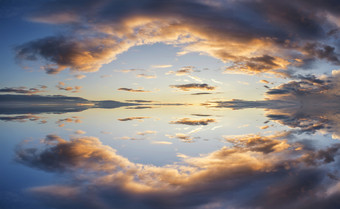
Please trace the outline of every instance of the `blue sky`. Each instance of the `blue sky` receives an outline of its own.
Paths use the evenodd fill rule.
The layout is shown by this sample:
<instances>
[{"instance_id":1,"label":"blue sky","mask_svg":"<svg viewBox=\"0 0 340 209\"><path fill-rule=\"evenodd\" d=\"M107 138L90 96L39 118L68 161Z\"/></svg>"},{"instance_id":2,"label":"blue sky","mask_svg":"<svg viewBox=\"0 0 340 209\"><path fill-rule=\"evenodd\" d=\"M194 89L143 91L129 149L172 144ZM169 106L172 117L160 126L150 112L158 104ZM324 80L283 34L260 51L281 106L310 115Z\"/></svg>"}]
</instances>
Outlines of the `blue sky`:
<instances>
[{"instance_id":1,"label":"blue sky","mask_svg":"<svg viewBox=\"0 0 340 209\"><path fill-rule=\"evenodd\" d=\"M0 52L1 56L0 97L1 150L0 165L5 177L0 179L0 208L91 209L125 208L158 209L166 208L187 209L256 209L286 209L339 208L340 186L339 180L340 130L339 110L340 96L340 2L336 0L301 0L291 1L269 0L168 0L37 0L28 2L24 0L0 0Z\"/></svg>"},{"instance_id":2,"label":"blue sky","mask_svg":"<svg viewBox=\"0 0 340 209\"><path fill-rule=\"evenodd\" d=\"M160 4L151 1L131 2L116 1L108 2L97 2L85 1L80 7L77 2L51 1L37 1L28 7L22 1L4 1L2 8L4 14L1 18L3 31L1 52L3 59L1 71L1 88L39 88L39 84L47 87L40 93L47 95L59 94L77 96L97 100L109 99L123 101L127 99L141 99L160 100L166 102L190 101L198 103L217 98L227 100L235 98L253 100L265 98L266 89L260 81L267 80L271 89L302 74L311 74L320 75L337 69L339 62L337 56L337 11L318 12L317 3L312 3L308 6L311 10L303 10L299 16L306 19L291 18L272 12L280 7L280 3L276 2L267 5L264 1L260 3L223 1L189 1L168 3L167 9ZM216 88L212 91L203 88L179 89L170 87L184 84L206 84ZM293 13L307 3L303 1L282 6L287 12ZM212 93L193 97L189 94L198 92ZM189 66L190 70L182 74L176 72ZM134 93L117 89L143 90ZM327 2L321 7L326 9L330 7ZM316 13L309 15L312 10Z\"/></svg>"}]
</instances>

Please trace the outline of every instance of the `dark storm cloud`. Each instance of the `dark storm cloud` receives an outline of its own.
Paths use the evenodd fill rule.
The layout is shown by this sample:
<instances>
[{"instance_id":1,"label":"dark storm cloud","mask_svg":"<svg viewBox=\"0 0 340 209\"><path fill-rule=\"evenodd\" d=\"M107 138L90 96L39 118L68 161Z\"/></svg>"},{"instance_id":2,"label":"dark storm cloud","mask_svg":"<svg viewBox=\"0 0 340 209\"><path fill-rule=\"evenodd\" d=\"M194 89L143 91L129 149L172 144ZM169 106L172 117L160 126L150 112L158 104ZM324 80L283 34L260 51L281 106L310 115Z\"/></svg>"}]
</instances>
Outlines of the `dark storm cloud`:
<instances>
[{"instance_id":1,"label":"dark storm cloud","mask_svg":"<svg viewBox=\"0 0 340 209\"><path fill-rule=\"evenodd\" d=\"M207 90L212 91L210 90L215 90L216 87L210 86L207 84L189 83L191 84L175 85L170 85L171 88L177 88L183 91L198 90Z\"/></svg>"},{"instance_id":2,"label":"dark storm cloud","mask_svg":"<svg viewBox=\"0 0 340 209\"><path fill-rule=\"evenodd\" d=\"M310 1L302 0L283 2L278 0L244 1L208 1L200 0L168 1L146 0L128 2L120 0L112 1L100 0L95 2L87 0L83 1L70 1L61 0L45 2L28 18L33 21L59 25L68 29L63 36L48 37L26 43L16 47L17 57L21 60L34 60L42 58L51 64L43 66L46 72L52 74L68 69L87 72L96 71L104 64L111 62L119 54L134 46L163 42L169 44L181 44L182 53L195 52L206 54L232 64L226 69L248 73L255 73L266 72L289 76L289 71L283 71L291 66L299 67L294 60L324 60L339 65L338 50L332 39L328 34L338 28L336 19L339 15L339 2L332 0L321 1L317 0ZM189 73L185 71L177 73Z\"/></svg>"},{"instance_id":3,"label":"dark storm cloud","mask_svg":"<svg viewBox=\"0 0 340 209\"><path fill-rule=\"evenodd\" d=\"M49 37L30 42L16 47L16 55L18 59L34 61L41 57L59 66L48 66L44 68L47 74L54 74L59 73L59 71L63 70L62 66L71 65L72 63L72 59L75 54L79 53L79 48L77 51L77 43L72 41L65 37L62 36L58 37Z\"/></svg>"},{"instance_id":4,"label":"dark storm cloud","mask_svg":"<svg viewBox=\"0 0 340 209\"><path fill-rule=\"evenodd\" d=\"M18 60L27 60L34 61L42 58L48 61L51 64L44 65L43 68L48 74L56 74L68 68L74 71L92 72L98 70L102 64L106 63L112 60L112 58L108 58L111 49L108 48L109 44L104 40L93 43L94 40L79 40L75 40L75 38L62 36L56 37L49 37L26 43L16 47L16 56Z\"/></svg>"},{"instance_id":5,"label":"dark storm cloud","mask_svg":"<svg viewBox=\"0 0 340 209\"><path fill-rule=\"evenodd\" d=\"M303 48L303 49L307 54L312 56L313 57L321 59L324 59L336 65L340 65L339 54L335 52L335 47L334 47L327 45L322 45L315 43L307 43Z\"/></svg>"},{"instance_id":6,"label":"dark storm cloud","mask_svg":"<svg viewBox=\"0 0 340 209\"><path fill-rule=\"evenodd\" d=\"M334 162L340 148L340 144L335 144L330 147L326 149L320 150L316 152L312 152L312 151L305 154L301 159L301 160L309 165L313 165L329 163Z\"/></svg>"},{"instance_id":7,"label":"dark storm cloud","mask_svg":"<svg viewBox=\"0 0 340 209\"><path fill-rule=\"evenodd\" d=\"M64 174L67 183L34 187L27 190L37 198L50 207L57 208L84 208L88 209L117 208L178 208L182 209L215 207L216 208L261 208L266 209L277 208L281 209L289 207L294 209L321 208L337 208L339 204L339 190L340 185L336 178L330 178L329 172L334 174L334 167L327 167L327 165L338 163L338 156L339 144L335 144L326 149L300 150L293 149L296 145L287 143L283 135L264 137L251 135L228 140L236 145L235 147L225 147L210 153L196 157L178 155L183 161L179 164L157 166L134 163L128 159L118 154L116 150L109 146L103 145L100 140L94 137L79 137L66 140L56 135L47 135L41 142L42 146L34 147L29 144L22 143L15 149L16 161L27 166L54 173Z\"/></svg>"}]
</instances>

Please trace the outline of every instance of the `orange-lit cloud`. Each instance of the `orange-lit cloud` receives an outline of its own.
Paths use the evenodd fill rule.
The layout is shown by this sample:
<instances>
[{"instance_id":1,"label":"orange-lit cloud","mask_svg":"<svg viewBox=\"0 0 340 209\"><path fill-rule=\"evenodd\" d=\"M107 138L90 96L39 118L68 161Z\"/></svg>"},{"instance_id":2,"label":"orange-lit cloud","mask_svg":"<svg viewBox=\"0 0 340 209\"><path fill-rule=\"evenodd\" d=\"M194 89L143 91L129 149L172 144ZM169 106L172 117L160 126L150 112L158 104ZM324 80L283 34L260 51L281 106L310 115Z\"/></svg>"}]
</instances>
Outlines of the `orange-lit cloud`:
<instances>
[{"instance_id":1,"label":"orange-lit cloud","mask_svg":"<svg viewBox=\"0 0 340 209\"><path fill-rule=\"evenodd\" d=\"M26 144L22 144L16 148L16 161L28 166L50 172L66 173L66 176L72 176L77 177L80 173L83 179L74 184L59 184L34 187L28 190L41 198L50 198L48 203L56 208L73 207L87 203L85 208L93 208L103 205L118 208L136 204L143 205L147 208L153 207L157 202L157 207L186 208L198 207L216 201L224 205L230 206L230 199L235 200L234 190L247 194L251 191L256 193L256 196L243 195L236 200L235 204L252 208L260 206L267 209L273 206L268 200L285 201L285 204L308 204L295 197L298 195L305 200L316 201L321 204L333 195L340 196L334 189L333 180L329 180L327 174L329 170L326 166L320 167L337 161L335 156L339 155L340 145L336 144L326 149L294 149L295 145L290 145L284 139L285 133L266 137L254 135L233 138L227 137L225 138L235 146L227 147L196 157L189 156L178 153L181 163L159 166L135 163L118 154L116 150L109 146L103 145L99 139L94 137L79 137L66 140L54 135L48 135L40 142L44 144L39 148L33 148ZM153 144L171 145L169 141L152 141ZM308 192L303 192L305 187L309 188ZM255 181L258 185L250 187ZM118 197L124 201L115 201ZM319 194L325 194L328 190L327 197ZM91 198L84 199L84 195ZM296 192L290 195L291 190ZM306 181L300 181L302 177ZM281 194L287 194L283 198ZM196 202L199 196L200 201Z\"/></svg>"},{"instance_id":2,"label":"orange-lit cloud","mask_svg":"<svg viewBox=\"0 0 340 209\"><path fill-rule=\"evenodd\" d=\"M86 75L79 74L74 76L74 77L78 79L82 79L86 77Z\"/></svg>"},{"instance_id":3,"label":"orange-lit cloud","mask_svg":"<svg viewBox=\"0 0 340 209\"><path fill-rule=\"evenodd\" d=\"M122 118L117 120L122 121L129 121L134 120L143 121L145 119L151 118L149 117L129 117L127 118Z\"/></svg>"},{"instance_id":4,"label":"orange-lit cloud","mask_svg":"<svg viewBox=\"0 0 340 209\"><path fill-rule=\"evenodd\" d=\"M231 137L226 136L224 137L228 142L232 143L234 147L243 148L248 149L254 151L266 153L275 152L280 152L289 148L290 146L287 142L286 140L280 139L281 138L287 137L287 135L285 135L290 133L288 131L286 134L280 135L263 136L257 135L247 135L243 136Z\"/></svg>"},{"instance_id":5,"label":"orange-lit cloud","mask_svg":"<svg viewBox=\"0 0 340 209\"><path fill-rule=\"evenodd\" d=\"M257 2L241 1L229 1L223 3L218 7L205 1L198 1L178 2L172 6L169 2L164 2L151 6L145 2L141 3L140 8L132 5L124 7L124 12L115 12L113 16L101 11L110 8L114 11L121 6L116 2L102 2L95 5L85 4L80 12L70 3L66 3L70 8L74 8L71 13L62 9L59 3L48 3L38 11L54 10L50 13L38 12L30 17L30 20L63 26L77 25L70 33L63 36L52 36L29 42L16 47L16 52L18 60L32 60L43 59L49 63L42 67L47 73L54 74L67 69L72 71L91 72L99 70L103 64L111 63L117 56L133 47L147 44L162 43L179 46L181 51L177 55L182 55L193 52L214 57L226 63L226 72L255 74L260 73L271 73L281 76L290 76L291 72L286 70L291 67L303 67L304 63L312 60L324 60L336 65L340 64L335 44L331 42L326 30L333 31L336 24L334 10L326 3L305 2L301 0L297 3L288 3L283 6L277 1L271 2L266 0ZM169 64L163 65L152 65L151 68L167 68L173 66ZM239 16L234 13L234 7L238 9ZM205 11L203 14L199 8ZM187 10L178 8L188 8ZM170 9L174 7L179 9ZM255 15L246 15L250 13Z\"/></svg>"},{"instance_id":6,"label":"orange-lit cloud","mask_svg":"<svg viewBox=\"0 0 340 209\"><path fill-rule=\"evenodd\" d=\"M172 67L172 65L152 65L151 68L168 68Z\"/></svg>"},{"instance_id":7,"label":"orange-lit cloud","mask_svg":"<svg viewBox=\"0 0 340 209\"><path fill-rule=\"evenodd\" d=\"M122 70L117 71L119 72L126 73L140 71L146 71L143 69L124 69Z\"/></svg>"},{"instance_id":8,"label":"orange-lit cloud","mask_svg":"<svg viewBox=\"0 0 340 209\"><path fill-rule=\"evenodd\" d=\"M156 134L157 132L158 131L146 130L148 131L138 132L137 131L137 135L142 135L142 136L150 134Z\"/></svg>"},{"instance_id":9,"label":"orange-lit cloud","mask_svg":"<svg viewBox=\"0 0 340 209\"><path fill-rule=\"evenodd\" d=\"M79 90L83 87L81 86L73 86L75 87L68 86L64 86L67 85L63 82L59 82L57 86L56 87L60 90L68 91L73 93L77 93L81 91Z\"/></svg>"},{"instance_id":10,"label":"orange-lit cloud","mask_svg":"<svg viewBox=\"0 0 340 209\"><path fill-rule=\"evenodd\" d=\"M158 77L155 75L140 74L139 74L136 76L140 78L153 79Z\"/></svg>"},{"instance_id":11,"label":"orange-lit cloud","mask_svg":"<svg viewBox=\"0 0 340 209\"><path fill-rule=\"evenodd\" d=\"M186 66L188 67L184 67L179 70L175 71L170 71L165 74L170 75L172 74L177 76L181 76L190 75L193 71L193 67L191 66Z\"/></svg>"},{"instance_id":12,"label":"orange-lit cloud","mask_svg":"<svg viewBox=\"0 0 340 209\"><path fill-rule=\"evenodd\" d=\"M86 134L86 132L82 130L77 130L73 133L81 135L82 134Z\"/></svg>"},{"instance_id":13,"label":"orange-lit cloud","mask_svg":"<svg viewBox=\"0 0 340 209\"><path fill-rule=\"evenodd\" d=\"M261 83L269 84L270 82L266 80L260 80Z\"/></svg>"},{"instance_id":14,"label":"orange-lit cloud","mask_svg":"<svg viewBox=\"0 0 340 209\"><path fill-rule=\"evenodd\" d=\"M177 124L192 125L208 125L209 123L213 123L217 121L214 119L196 119L184 118L176 121L172 121L169 123L173 124Z\"/></svg>"},{"instance_id":15,"label":"orange-lit cloud","mask_svg":"<svg viewBox=\"0 0 340 209\"><path fill-rule=\"evenodd\" d=\"M61 119L60 119L55 123L57 123L59 127L64 127L65 125L65 123L82 123L82 121L76 116L67 118Z\"/></svg>"},{"instance_id":16,"label":"orange-lit cloud","mask_svg":"<svg viewBox=\"0 0 340 209\"><path fill-rule=\"evenodd\" d=\"M187 134L179 133L174 134L176 135L166 135L167 137L171 139L174 138L180 139L181 141L186 142L193 142L192 140L195 138Z\"/></svg>"}]
</instances>

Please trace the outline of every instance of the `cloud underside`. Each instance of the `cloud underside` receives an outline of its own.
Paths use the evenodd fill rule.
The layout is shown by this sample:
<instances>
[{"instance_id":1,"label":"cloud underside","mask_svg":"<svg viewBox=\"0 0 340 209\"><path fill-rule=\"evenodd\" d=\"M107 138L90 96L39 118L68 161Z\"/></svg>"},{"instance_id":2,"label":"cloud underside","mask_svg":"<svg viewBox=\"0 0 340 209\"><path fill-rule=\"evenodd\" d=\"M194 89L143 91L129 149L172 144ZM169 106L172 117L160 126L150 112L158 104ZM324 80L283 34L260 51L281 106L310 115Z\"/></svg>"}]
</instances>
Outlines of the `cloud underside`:
<instances>
[{"instance_id":1,"label":"cloud underside","mask_svg":"<svg viewBox=\"0 0 340 209\"><path fill-rule=\"evenodd\" d=\"M129 117L127 118L122 118L117 120L122 121L127 121L136 120L143 121L143 119L147 119L151 117Z\"/></svg>"},{"instance_id":2,"label":"cloud underside","mask_svg":"<svg viewBox=\"0 0 340 209\"><path fill-rule=\"evenodd\" d=\"M16 95L6 94L4 95L0 94L0 103L1 107L0 110L0 114L27 114L52 113L80 112L92 108L104 108L108 109L121 107L124 106L130 106L139 105L136 103L124 103L116 101L111 100L97 101L92 101L85 99L81 97L72 97L60 95Z\"/></svg>"},{"instance_id":3,"label":"cloud underside","mask_svg":"<svg viewBox=\"0 0 340 209\"><path fill-rule=\"evenodd\" d=\"M170 85L171 88L177 88L183 91L198 90L200 90L211 91L216 89L216 87L210 86L207 84L190 83L190 84L174 85Z\"/></svg>"},{"instance_id":4,"label":"cloud underside","mask_svg":"<svg viewBox=\"0 0 340 209\"><path fill-rule=\"evenodd\" d=\"M181 50L179 54L197 52L214 57L226 63L226 72L258 73L265 72L286 76L290 74L289 67L300 68L314 60L323 60L336 65L340 64L336 44L339 10L339 2L333 0L319 1L311 1L301 0L290 2L283 2L278 0L213 2L188 0L171 2L146 0L140 1L136 4L131 4L121 1L106 1L102 0L94 2L87 0L81 3L60 0L46 3L30 16L30 21L59 25L67 29L64 35L47 37L22 44L16 47L16 53L18 60L37 60L41 59L48 62L43 68L48 74L55 74L66 69L83 72L93 72L99 70L103 64L111 63L120 54L135 46L147 44L162 43L179 46ZM178 72L173 74L185 74L189 72Z\"/></svg>"},{"instance_id":5,"label":"cloud underside","mask_svg":"<svg viewBox=\"0 0 340 209\"><path fill-rule=\"evenodd\" d=\"M46 86L43 85L38 88L34 88L20 87L8 87L2 88L0 89L0 93L11 93L24 94L28 94L30 95L45 92Z\"/></svg>"},{"instance_id":6,"label":"cloud underside","mask_svg":"<svg viewBox=\"0 0 340 209\"><path fill-rule=\"evenodd\" d=\"M271 120L278 122L291 128L294 128L296 133L303 133L312 134L317 132L324 133L330 133L334 139L340 139L340 117L339 113L340 93L340 70L333 70L331 75L313 76L315 75L301 75L295 76L294 80L282 84L273 88L268 89L266 93L266 100L258 101L235 100L225 101L217 101L204 104L212 107L223 108L241 109L248 108L262 108L266 110L266 116Z\"/></svg>"},{"instance_id":7,"label":"cloud underside","mask_svg":"<svg viewBox=\"0 0 340 209\"><path fill-rule=\"evenodd\" d=\"M130 92L139 93L152 92L150 91L139 89L124 88L120 88L117 90L122 91L126 91Z\"/></svg>"},{"instance_id":8,"label":"cloud underside","mask_svg":"<svg viewBox=\"0 0 340 209\"><path fill-rule=\"evenodd\" d=\"M58 173L67 177L72 184L57 184L30 188L28 191L44 202L50 207L57 208L130 208L134 207L143 208L195 208L215 205L215 208L231 207L236 208L288 208L300 209L309 208L336 208L338 204L340 184L337 179L336 171L332 171L326 166L336 163L340 145L336 144L324 149L306 149L300 144L289 144L283 138L287 135L283 134L268 136L248 135L236 138L224 138L235 146L222 148L213 152L197 157L192 157L180 154L181 162L161 167L157 166L135 163L118 154L116 150L101 143L99 139L94 137L79 137L65 140L55 135L47 135L41 142L41 147L31 147L27 144L22 144L16 148L16 161L28 166L50 172Z\"/></svg>"}]
</instances>

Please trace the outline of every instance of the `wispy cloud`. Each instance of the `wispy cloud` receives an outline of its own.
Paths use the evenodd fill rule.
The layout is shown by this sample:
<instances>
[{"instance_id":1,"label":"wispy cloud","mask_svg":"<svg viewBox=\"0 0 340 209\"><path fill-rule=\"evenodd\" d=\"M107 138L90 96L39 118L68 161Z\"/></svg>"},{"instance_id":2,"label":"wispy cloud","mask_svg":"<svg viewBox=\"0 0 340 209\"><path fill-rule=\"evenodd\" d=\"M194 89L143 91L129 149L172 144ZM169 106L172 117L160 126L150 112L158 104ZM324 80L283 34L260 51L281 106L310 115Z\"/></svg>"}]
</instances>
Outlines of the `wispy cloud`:
<instances>
[{"instance_id":1,"label":"wispy cloud","mask_svg":"<svg viewBox=\"0 0 340 209\"><path fill-rule=\"evenodd\" d=\"M266 80L261 80L258 82L262 83L269 84L270 82Z\"/></svg>"},{"instance_id":2,"label":"wispy cloud","mask_svg":"<svg viewBox=\"0 0 340 209\"><path fill-rule=\"evenodd\" d=\"M123 70L118 70L118 72L126 73L135 72L142 71L146 71L143 69L121 69Z\"/></svg>"},{"instance_id":3,"label":"wispy cloud","mask_svg":"<svg viewBox=\"0 0 340 209\"><path fill-rule=\"evenodd\" d=\"M191 66L185 66L187 67L183 67L179 70L175 71L169 71L165 74L167 75L171 75L172 74L178 76L183 76L190 75L193 71L193 67Z\"/></svg>"},{"instance_id":4,"label":"wispy cloud","mask_svg":"<svg viewBox=\"0 0 340 209\"><path fill-rule=\"evenodd\" d=\"M143 119L147 119L151 117L129 117L127 118L122 118L117 120L122 121L129 121L134 120L143 121Z\"/></svg>"},{"instance_id":5,"label":"wispy cloud","mask_svg":"<svg viewBox=\"0 0 340 209\"><path fill-rule=\"evenodd\" d=\"M184 66L186 67L182 67L180 70L174 71L169 71L165 74L167 75L184 76L186 76L197 82L203 82L201 78L192 75L192 72L194 72L194 67L192 66Z\"/></svg>"},{"instance_id":6,"label":"wispy cloud","mask_svg":"<svg viewBox=\"0 0 340 209\"><path fill-rule=\"evenodd\" d=\"M191 136L187 134L179 133L174 134L176 135L171 135L167 134L166 136L171 139L174 138L180 139L181 141L186 142L193 142L193 139L195 139Z\"/></svg>"},{"instance_id":7,"label":"wispy cloud","mask_svg":"<svg viewBox=\"0 0 340 209\"><path fill-rule=\"evenodd\" d=\"M139 106L133 106L127 107L124 109L148 109L155 108L155 106L147 106L137 105Z\"/></svg>"},{"instance_id":8,"label":"wispy cloud","mask_svg":"<svg viewBox=\"0 0 340 209\"><path fill-rule=\"evenodd\" d=\"M249 85L249 83L244 81L236 81L240 84L245 85Z\"/></svg>"},{"instance_id":9,"label":"wispy cloud","mask_svg":"<svg viewBox=\"0 0 340 209\"><path fill-rule=\"evenodd\" d=\"M124 88L120 88L116 90L123 91L134 92L139 93L152 92L150 91L139 89Z\"/></svg>"},{"instance_id":10,"label":"wispy cloud","mask_svg":"<svg viewBox=\"0 0 340 209\"><path fill-rule=\"evenodd\" d=\"M148 131L138 132L137 131L137 135L143 135L141 136L152 134L156 134L157 132L158 131L146 130Z\"/></svg>"},{"instance_id":11,"label":"wispy cloud","mask_svg":"<svg viewBox=\"0 0 340 209\"><path fill-rule=\"evenodd\" d=\"M124 101L130 102L143 103L152 103L156 101L148 100L126 100Z\"/></svg>"},{"instance_id":12,"label":"wispy cloud","mask_svg":"<svg viewBox=\"0 0 340 209\"><path fill-rule=\"evenodd\" d=\"M205 114L190 114L194 116L205 117L209 117L213 115Z\"/></svg>"},{"instance_id":13,"label":"wispy cloud","mask_svg":"<svg viewBox=\"0 0 340 209\"><path fill-rule=\"evenodd\" d=\"M86 134L86 132L82 130L76 130L74 133L79 135Z\"/></svg>"},{"instance_id":14,"label":"wispy cloud","mask_svg":"<svg viewBox=\"0 0 340 209\"><path fill-rule=\"evenodd\" d=\"M197 95L195 96L200 95L208 95L213 94L215 93L203 92L199 92L197 93L193 93L189 95Z\"/></svg>"},{"instance_id":15,"label":"wispy cloud","mask_svg":"<svg viewBox=\"0 0 340 209\"><path fill-rule=\"evenodd\" d=\"M151 144L156 144L167 145L171 145L172 143L173 142L165 141L151 141Z\"/></svg>"},{"instance_id":16,"label":"wispy cloud","mask_svg":"<svg viewBox=\"0 0 340 209\"><path fill-rule=\"evenodd\" d=\"M27 94L35 94L45 92L45 88L46 90L47 86L42 85L38 87L40 88L35 88L19 87L8 87L2 88L0 89L0 93L10 93Z\"/></svg>"},{"instance_id":17,"label":"wispy cloud","mask_svg":"<svg viewBox=\"0 0 340 209\"><path fill-rule=\"evenodd\" d=\"M8 122L10 121L17 122L21 122L34 121L38 121L41 120L40 123L45 123L45 120L42 120L41 121L42 117L40 116L35 115L31 114L27 114L27 115L8 116L4 116L0 117L0 120Z\"/></svg>"},{"instance_id":18,"label":"wispy cloud","mask_svg":"<svg viewBox=\"0 0 340 209\"><path fill-rule=\"evenodd\" d=\"M215 80L216 79L211 79L212 82L219 84L223 84L223 82Z\"/></svg>"},{"instance_id":19,"label":"wispy cloud","mask_svg":"<svg viewBox=\"0 0 340 209\"><path fill-rule=\"evenodd\" d=\"M78 74L73 76L78 79L82 79L86 77L87 76L82 74Z\"/></svg>"},{"instance_id":20,"label":"wispy cloud","mask_svg":"<svg viewBox=\"0 0 340 209\"><path fill-rule=\"evenodd\" d=\"M211 91L216 89L216 87L212 86L207 85L209 84L205 84L189 83L191 84L175 85L170 85L171 88L177 88L183 91L198 90L206 90Z\"/></svg>"},{"instance_id":21,"label":"wispy cloud","mask_svg":"<svg viewBox=\"0 0 340 209\"><path fill-rule=\"evenodd\" d=\"M101 75L100 78L107 78L112 77L112 75Z\"/></svg>"},{"instance_id":22,"label":"wispy cloud","mask_svg":"<svg viewBox=\"0 0 340 209\"><path fill-rule=\"evenodd\" d=\"M139 75L138 73L137 77L140 78L153 79L158 77L155 75L140 74Z\"/></svg>"},{"instance_id":23,"label":"wispy cloud","mask_svg":"<svg viewBox=\"0 0 340 209\"><path fill-rule=\"evenodd\" d=\"M172 65L151 65L151 68L168 68L172 67Z\"/></svg>"},{"instance_id":24,"label":"wispy cloud","mask_svg":"<svg viewBox=\"0 0 340 209\"><path fill-rule=\"evenodd\" d=\"M138 139L134 137L124 136L122 137L121 137L118 139L125 140L138 140Z\"/></svg>"},{"instance_id":25,"label":"wispy cloud","mask_svg":"<svg viewBox=\"0 0 340 209\"><path fill-rule=\"evenodd\" d=\"M205 119L196 119L184 118L176 121L172 121L169 123L174 124L175 124L194 125L192 126L200 125L208 125L209 123L213 123L217 121L214 119L209 119L211 118Z\"/></svg>"}]
</instances>

